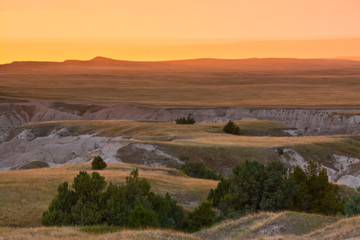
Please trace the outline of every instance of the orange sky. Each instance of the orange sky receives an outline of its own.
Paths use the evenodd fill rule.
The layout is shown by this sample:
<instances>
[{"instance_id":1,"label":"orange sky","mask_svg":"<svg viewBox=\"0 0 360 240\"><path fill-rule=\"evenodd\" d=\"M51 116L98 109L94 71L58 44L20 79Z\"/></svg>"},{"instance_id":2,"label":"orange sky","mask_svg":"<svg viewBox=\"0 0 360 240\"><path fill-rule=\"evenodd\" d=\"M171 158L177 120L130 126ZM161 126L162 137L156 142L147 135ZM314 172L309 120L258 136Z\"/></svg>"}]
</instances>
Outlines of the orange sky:
<instances>
[{"instance_id":1,"label":"orange sky","mask_svg":"<svg viewBox=\"0 0 360 240\"><path fill-rule=\"evenodd\" d=\"M16 60L44 60L87 59L98 55L129 60L159 60L200 57L240 58L249 57L319 57L360 56L360 0L158 0L4 0L0 0L0 63L9 62ZM322 42L316 41L288 41L288 40L348 39Z\"/></svg>"}]
</instances>

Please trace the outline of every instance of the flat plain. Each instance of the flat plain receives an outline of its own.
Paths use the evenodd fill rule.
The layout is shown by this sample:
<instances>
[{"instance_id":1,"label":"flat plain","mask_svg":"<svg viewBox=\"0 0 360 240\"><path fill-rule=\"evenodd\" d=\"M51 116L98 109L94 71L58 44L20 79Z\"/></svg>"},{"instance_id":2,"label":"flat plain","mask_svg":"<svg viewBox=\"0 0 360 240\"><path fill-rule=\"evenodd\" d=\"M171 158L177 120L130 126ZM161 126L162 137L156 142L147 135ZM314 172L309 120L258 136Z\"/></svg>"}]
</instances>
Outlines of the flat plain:
<instances>
[{"instance_id":1,"label":"flat plain","mask_svg":"<svg viewBox=\"0 0 360 240\"><path fill-rule=\"evenodd\" d=\"M360 61L320 59L255 59L233 60L205 59L159 62L134 62L120 61L98 57L88 61L66 61L61 63L47 62L17 62L0 66L0 96L68 101L103 102L134 102L144 104L167 106L226 106L304 108L355 108L360 106Z\"/></svg>"}]
</instances>

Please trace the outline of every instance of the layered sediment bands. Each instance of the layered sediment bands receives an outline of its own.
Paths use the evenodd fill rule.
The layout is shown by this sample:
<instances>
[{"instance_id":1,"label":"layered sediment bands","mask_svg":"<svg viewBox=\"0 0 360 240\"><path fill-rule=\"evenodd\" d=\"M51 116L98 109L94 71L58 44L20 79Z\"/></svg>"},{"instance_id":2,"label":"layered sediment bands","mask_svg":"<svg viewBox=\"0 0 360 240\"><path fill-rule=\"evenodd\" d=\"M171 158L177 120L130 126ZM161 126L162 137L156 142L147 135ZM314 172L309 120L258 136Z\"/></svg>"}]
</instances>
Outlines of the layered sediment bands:
<instances>
[{"instance_id":1,"label":"layered sediment bands","mask_svg":"<svg viewBox=\"0 0 360 240\"><path fill-rule=\"evenodd\" d=\"M258 119L275 120L294 127L298 129L298 131L304 135L322 135L345 134L351 134L360 132L360 114L345 114L341 113L341 110L318 110L296 109L273 109L271 110L252 110L251 116Z\"/></svg>"},{"instance_id":2,"label":"layered sediment bands","mask_svg":"<svg viewBox=\"0 0 360 240\"><path fill-rule=\"evenodd\" d=\"M292 127L297 128L299 133L303 135L321 135L344 134L352 134L360 132L360 110L351 114L351 110L346 110L346 114L340 109L335 110L317 109L255 109L233 108L166 108L147 106L143 106L136 104L127 103L107 104L90 104L68 103L62 103L61 107L53 102L49 101L30 101L26 103L8 103L0 104L0 142L5 139L10 130L25 123L34 122L64 120L135 120L162 121L173 122L177 118L192 115L197 122L225 122L229 120L256 119L269 120L273 120L281 122Z\"/></svg>"}]
</instances>

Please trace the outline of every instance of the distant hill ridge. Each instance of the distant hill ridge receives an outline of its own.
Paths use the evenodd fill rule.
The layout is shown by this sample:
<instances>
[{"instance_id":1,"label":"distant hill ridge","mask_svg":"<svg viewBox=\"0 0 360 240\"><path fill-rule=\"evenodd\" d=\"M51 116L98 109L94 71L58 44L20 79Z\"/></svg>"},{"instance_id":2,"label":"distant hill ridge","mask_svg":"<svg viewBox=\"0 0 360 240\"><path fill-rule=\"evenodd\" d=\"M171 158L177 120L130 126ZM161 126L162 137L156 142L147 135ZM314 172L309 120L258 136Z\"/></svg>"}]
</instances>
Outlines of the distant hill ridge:
<instances>
[{"instance_id":1,"label":"distant hill ridge","mask_svg":"<svg viewBox=\"0 0 360 240\"><path fill-rule=\"evenodd\" d=\"M347 68L360 67L360 61L344 59L308 59L286 58L259 58L237 59L226 59L206 58L181 60L161 61L134 61L118 60L99 56L89 60L66 60L62 62L40 61L17 61L7 64L0 65L0 70L7 68L40 68L49 67L165 67L163 66L172 67L185 67L208 68L231 69L245 69L261 67L268 69L269 68L276 68L274 69L282 68L287 69L306 68L310 69L319 68Z\"/></svg>"}]
</instances>

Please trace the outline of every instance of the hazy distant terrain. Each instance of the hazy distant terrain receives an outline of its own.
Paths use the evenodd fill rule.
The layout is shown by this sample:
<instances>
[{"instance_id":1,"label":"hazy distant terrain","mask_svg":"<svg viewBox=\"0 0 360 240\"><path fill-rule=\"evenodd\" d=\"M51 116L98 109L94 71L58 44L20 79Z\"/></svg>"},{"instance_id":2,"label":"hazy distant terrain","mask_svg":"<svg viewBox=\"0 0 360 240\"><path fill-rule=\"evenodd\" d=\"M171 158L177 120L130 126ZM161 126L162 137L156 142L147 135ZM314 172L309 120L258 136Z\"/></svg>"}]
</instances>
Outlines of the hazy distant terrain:
<instances>
[{"instance_id":1,"label":"hazy distant terrain","mask_svg":"<svg viewBox=\"0 0 360 240\"><path fill-rule=\"evenodd\" d=\"M165 105L191 105L202 106L206 105L227 106L271 107L276 106L283 107L318 108L352 108L360 106L360 61L325 59L255 59L233 60L206 59L156 62L136 62L120 61L98 57L88 61L82 61L72 60L59 63L55 62L15 62L11 64L0 65L0 96L43 99L51 99L67 101L110 102L132 102Z\"/></svg>"}]
</instances>

